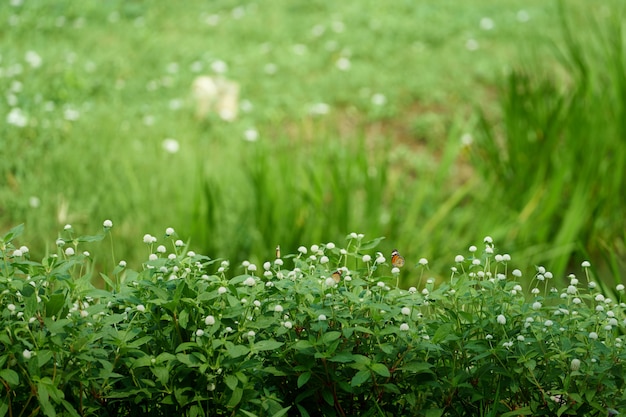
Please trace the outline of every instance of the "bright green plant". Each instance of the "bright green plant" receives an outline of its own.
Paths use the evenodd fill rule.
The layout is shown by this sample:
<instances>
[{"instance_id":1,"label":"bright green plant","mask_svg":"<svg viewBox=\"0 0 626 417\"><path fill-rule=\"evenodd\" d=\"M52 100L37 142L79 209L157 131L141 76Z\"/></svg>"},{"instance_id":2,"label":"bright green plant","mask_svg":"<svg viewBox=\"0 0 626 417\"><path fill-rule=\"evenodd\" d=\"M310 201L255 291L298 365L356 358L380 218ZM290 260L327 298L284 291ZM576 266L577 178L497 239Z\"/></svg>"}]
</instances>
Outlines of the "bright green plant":
<instances>
[{"instance_id":1,"label":"bright green plant","mask_svg":"<svg viewBox=\"0 0 626 417\"><path fill-rule=\"evenodd\" d=\"M560 12L565 46L557 49L561 72L535 62L513 70L502 87L501 119L496 123L483 116L480 128L481 134L474 146L475 165L508 212L509 233L523 246L535 246L537 252L543 252L542 262L551 259L558 274L568 269L574 253L609 258L604 267L611 268L615 277L623 276L626 266L620 259L624 258L624 236L626 213L620 197L626 186L626 108L623 101L626 96L626 51L622 21L624 7L616 8L614 15L589 16L591 29L582 36L574 28L572 13L562 5Z\"/></svg>"},{"instance_id":2,"label":"bright green plant","mask_svg":"<svg viewBox=\"0 0 626 417\"><path fill-rule=\"evenodd\" d=\"M83 246L114 233L113 224L106 220L102 234L80 238L69 225L56 242L58 251L39 262L30 259L29 248L16 243L23 228L14 228L0 241L0 307L3 332L0 336L0 379L4 388L0 401L0 415L170 415L209 416L356 415L387 416L396 415L451 416L586 415L599 416L625 408L623 327L625 322L622 284L615 289L618 299L608 298L594 283L589 264L584 261L585 277L569 276L566 288L556 289L552 273L541 266L524 278L508 254L499 254L490 238L485 238L482 251L473 245L466 256L457 255L449 280L439 285L423 276L429 261L419 260L419 269L410 271L421 284L406 290L398 285L399 268L391 267L383 254L374 251L381 239L366 242L362 234L350 234L344 247L329 243L298 248L297 252L267 261L260 267L248 261L238 266L191 252L170 227L161 239L145 234L146 260L136 272L121 260L110 275L102 275L106 288L93 287L90 255Z\"/></svg>"}]
</instances>

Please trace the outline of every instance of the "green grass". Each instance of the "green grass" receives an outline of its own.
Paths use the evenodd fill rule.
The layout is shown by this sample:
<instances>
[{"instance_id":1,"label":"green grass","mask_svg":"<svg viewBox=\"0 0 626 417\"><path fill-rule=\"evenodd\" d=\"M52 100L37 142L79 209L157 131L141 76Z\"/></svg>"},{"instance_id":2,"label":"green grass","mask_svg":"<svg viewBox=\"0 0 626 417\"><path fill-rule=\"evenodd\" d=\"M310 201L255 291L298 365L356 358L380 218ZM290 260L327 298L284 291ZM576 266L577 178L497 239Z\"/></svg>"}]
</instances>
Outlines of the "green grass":
<instances>
[{"instance_id":1,"label":"green grass","mask_svg":"<svg viewBox=\"0 0 626 417\"><path fill-rule=\"evenodd\" d=\"M550 39L566 49L560 30L557 3L540 1L402 2L349 1L333 3L274 0L267 2L191 1L180 4L159 1L90 3L29 1L0 8L1 69L0 85L8 98L0 103L0 114L5 115L15 106L28 116L27 126L0 125L0 201L0 223L4 229L25 221L27 237L39 259L55 242L35 238L54 234L66 224L85 229L108 218L116 222L116 256L138 264L145 253L136 237L148 233L160 236L169 225L190 238L190 247L214 258L259 259L272 253L278 244L291 253L301 243L338 240L353 231L387 237L380 248L385 254L397 246L413 267L420 257L435 258L430 265L433 275L441 276L458 249L451 242L475 240L488 233L501 238L514 249L534 241L549 245L550 220L538 218L517 227L515 200L498 201L502 185L476 174L490 165L474 166L459 139L466 132L475 132L479 120L474 108L479 104L489 115L498 113L495 92L503 73L525 59L555 61ZM241 97L252 106L230 125L214 117L202 122L195 120L188 90L195 75L210 74L216 60L228 64L227 77L241 83ZM601 255L572 227L573 233L562 235L556 247L538 247L548 264L556 259L554 252L581 243L595 258ZM603 250L618 261L624 235L601 240ZM619 196L611 193L620 184L618 177L602 196L621 213ZM98 270L110 270L110 254L95 252ZM180 152L168 155L161 145L166 138L177 139ZM36 69L25 61L26 51L35 51L43 61ZM317 103L329 104L328 115L310 115L310 108ZM572 24L579 29L591 25L586 17L574 15ZM258 131L259 140L251 144L243 139L249 128ZM480 29L480 20L488 16L496 24L492 30ZM583 13L588 7L584 0L567 3ZM350 62L349 71L341 71L336 64L342 57ZM375 105L371 98L383 93L385 105ZM602 15L619 2L609 2L598 13ZM466 48L469 40L477 41L477 51ZM68 120L76 110L78 120Z\"/></svg>"}]
</instances>

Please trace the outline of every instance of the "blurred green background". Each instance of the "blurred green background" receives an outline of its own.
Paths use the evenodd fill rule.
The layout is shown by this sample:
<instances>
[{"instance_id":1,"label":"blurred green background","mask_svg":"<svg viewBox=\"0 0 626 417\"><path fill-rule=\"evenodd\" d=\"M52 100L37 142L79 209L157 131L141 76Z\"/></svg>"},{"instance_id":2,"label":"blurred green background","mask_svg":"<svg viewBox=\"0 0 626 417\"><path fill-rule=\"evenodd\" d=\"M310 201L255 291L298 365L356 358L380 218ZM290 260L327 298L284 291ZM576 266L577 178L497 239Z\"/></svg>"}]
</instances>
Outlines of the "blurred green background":
<instances>
[{"instance_id":1,"label":"blurred green background","mask_svg":"<svg viewBox=\"0 0 626 417\"><path fill-rule=\"evenodd\" d=\"M427 257L432 276L445 276L455 256L490 234L500 253L511 253L516 266L544 265L558 274L577 272L581 261L588 258L607 281L620 281L625 267L626 63L623 2L519 0L327 1L81 1L10 0L0 5L0 116L0 229L26 223L24 242L37 260L49 249L66 223L79 234L97 233L104 219L112 219L116 258L139 264L149 255L141 237L148 232L161 239L169 226L197 252L238 262L271 260L279 243L285 255L300 246L333 241L341 246L350 231L385 237L378 249L387 255L397 247L407 260L403 278L407 284L417 280L417 259ZM191 91L192 80L201 75L220 76L240 84L239 116L230 123L213 114L198 120ZM110 246L88 247L102 271L113 269Z\"/></svg>"}]
</instances>

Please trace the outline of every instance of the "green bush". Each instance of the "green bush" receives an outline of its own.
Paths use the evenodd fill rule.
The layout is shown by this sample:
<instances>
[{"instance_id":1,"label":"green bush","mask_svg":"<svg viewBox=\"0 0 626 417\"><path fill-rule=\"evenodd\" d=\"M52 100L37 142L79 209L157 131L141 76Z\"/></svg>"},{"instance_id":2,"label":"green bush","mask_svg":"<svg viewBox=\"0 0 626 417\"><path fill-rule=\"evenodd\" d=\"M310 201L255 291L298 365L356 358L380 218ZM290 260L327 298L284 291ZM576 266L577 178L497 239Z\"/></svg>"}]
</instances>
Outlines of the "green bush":
<instances>
[{"instance_id":1,"label":"green bush","mask_svg":"<svg viewBox=\"0 0 626 417\"><path fill-rule=\"evenodd\" d=\"M260 268L246 261L240 267L191 252L169 227L161 241L146 234L147 259L136 272L120 261L110 275L101 275L105 289L92 285L92 259L83 246L110 236L112 224L107 221L102 234L78 238L69 224L56 242L57 251L38 262L30 259L28 247L15 243L23 227L13 228L0 242L1 321L0 379L5 389L0 400L0 416L37 415L171 415L178 412L188 416L375 415L471 416L480 415L603 415L625 407L623 338L619 337L624 325L623 285L616 288L617 300L608 298L597 289L586 261L584 278L569 277L568 287L555 289L552 274L541 266L525 278L507 254L499 254L489 237L481 250L471 245L467 256L457 255L449 281L437 286L427 275L428 260L407 261L405 267L422 285L407 290L398 287L399 269L374 250L380 239L365 242L363 236L352 232L343 248L331 243L299 248L298 252L265 262Z\"/></svg>"}]
</instances>

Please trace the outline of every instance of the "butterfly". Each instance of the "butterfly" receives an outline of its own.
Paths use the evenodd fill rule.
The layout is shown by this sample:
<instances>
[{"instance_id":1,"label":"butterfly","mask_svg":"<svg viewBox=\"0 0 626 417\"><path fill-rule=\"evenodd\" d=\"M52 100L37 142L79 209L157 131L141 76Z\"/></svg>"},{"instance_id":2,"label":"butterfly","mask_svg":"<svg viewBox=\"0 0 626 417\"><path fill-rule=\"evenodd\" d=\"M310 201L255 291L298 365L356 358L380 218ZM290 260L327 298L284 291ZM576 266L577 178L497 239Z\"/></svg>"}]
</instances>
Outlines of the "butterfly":
<instances>
[{"instance_id":1,"label":"butterfly","mask_svg":"<svg viewBox=\"0 0 626 417\"><path fill-rule=\"evenodd\" d=\"M276 248L276 259L280 259L281 258L280 245L277 245Z\"/></svg>"},{"instance_id":2,"label":"butterfly","mask_svg":"<svg viewBox=\"0 0 626 417\"><path fill-rule=\"evenodd\" d=\"M394 249L391 254L391 262L393 267L397 267L400 268L405 265L405 260L403 256L400 255L398 251Z\"/></svg>"},{"instance_id":3,"label":"butterfly","mask_svg":"<svg viewBox=\"0 0 626 417\"><path fill-rule=\"evenodd\" d=\"M339 283L341 279L342 273L342 271L340 270L336 270L338 271L333 272L331 276L333 278L335 282Z\"/></svg>"}]
</instances>

